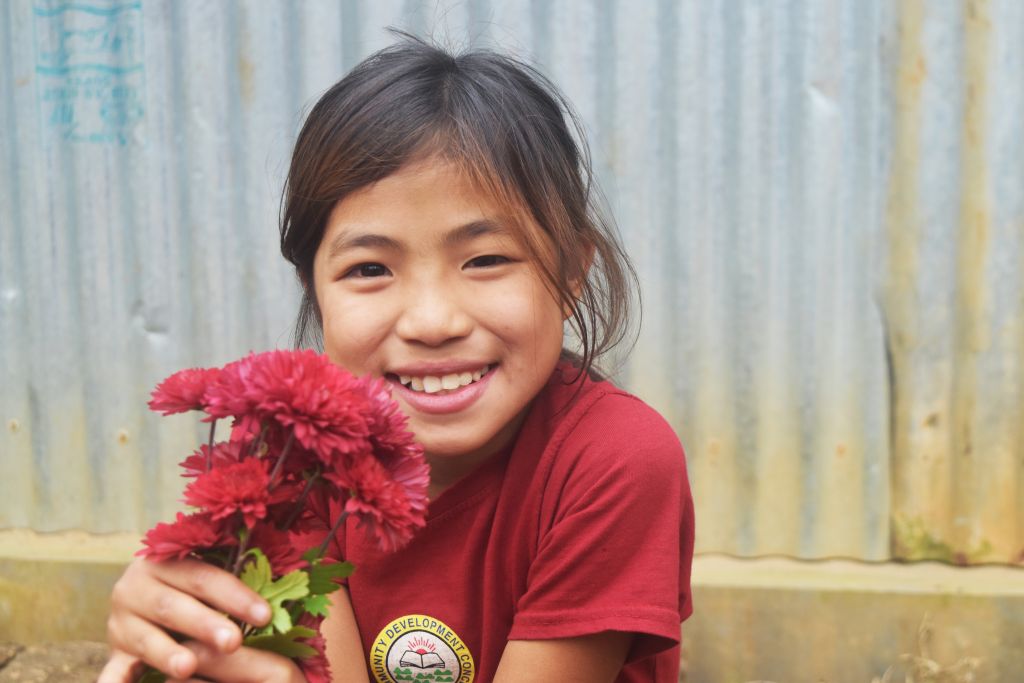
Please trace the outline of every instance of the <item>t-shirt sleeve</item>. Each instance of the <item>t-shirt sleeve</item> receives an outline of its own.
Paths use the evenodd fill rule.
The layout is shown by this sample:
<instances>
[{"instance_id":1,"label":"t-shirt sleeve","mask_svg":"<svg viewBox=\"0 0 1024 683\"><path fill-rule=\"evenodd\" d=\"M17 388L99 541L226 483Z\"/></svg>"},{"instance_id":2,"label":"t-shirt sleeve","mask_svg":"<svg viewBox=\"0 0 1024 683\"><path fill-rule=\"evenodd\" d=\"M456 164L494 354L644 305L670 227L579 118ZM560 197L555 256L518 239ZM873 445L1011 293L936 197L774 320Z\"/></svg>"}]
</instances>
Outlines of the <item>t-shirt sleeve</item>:
<instances>
[{"instance_id":1,"label":"t-shirt sleeve","mask_svg":"<svg viewBox=\"0 0 1024 683\"><path fill-rule=\"evenodd\" d=\"M635 633L636 637L628 658L629 662L674 646L679 642L681 621L691 614L690 581L694 531L693 508L682 447L670 426L654 411L636 398L621 393L601 397L568 433L550 470L549 492L542 506L537 554L531 563L526 591L519 602L509 639L550 639L585 635L610 630Z\"/></svg>"}]
</instances>

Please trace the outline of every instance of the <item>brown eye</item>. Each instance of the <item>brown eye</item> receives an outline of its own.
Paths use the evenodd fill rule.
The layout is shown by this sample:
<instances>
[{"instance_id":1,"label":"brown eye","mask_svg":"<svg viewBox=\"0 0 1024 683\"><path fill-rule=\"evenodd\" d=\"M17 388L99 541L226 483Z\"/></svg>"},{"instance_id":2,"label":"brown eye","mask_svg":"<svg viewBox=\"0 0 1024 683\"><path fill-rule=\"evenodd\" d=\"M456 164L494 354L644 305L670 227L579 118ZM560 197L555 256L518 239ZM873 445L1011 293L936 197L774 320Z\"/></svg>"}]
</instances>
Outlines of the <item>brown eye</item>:
<instances>
[{"instance_id":1,"label":"brown eye","mask_svg":"<svg viewBox=\"0 0 1024 683\"><path fill-rule=\"evenodd\" d=\"M511 262L507 257L497 255L485 255L483 256L476 257L467 262L465 267L470 268L484 268Z\"/></svg>"},{"instance_id":2,"label":"brown eye","mask_svg":"<svg viewBox=\"0 0 1024 683\"><path fill-rule=\"evenodd\" d=\"M377 263L363 263L355 266L348 270L343 276L345 278L373 278L382 277L391 273L384 265Z\"/></svg>"}]
</instances>

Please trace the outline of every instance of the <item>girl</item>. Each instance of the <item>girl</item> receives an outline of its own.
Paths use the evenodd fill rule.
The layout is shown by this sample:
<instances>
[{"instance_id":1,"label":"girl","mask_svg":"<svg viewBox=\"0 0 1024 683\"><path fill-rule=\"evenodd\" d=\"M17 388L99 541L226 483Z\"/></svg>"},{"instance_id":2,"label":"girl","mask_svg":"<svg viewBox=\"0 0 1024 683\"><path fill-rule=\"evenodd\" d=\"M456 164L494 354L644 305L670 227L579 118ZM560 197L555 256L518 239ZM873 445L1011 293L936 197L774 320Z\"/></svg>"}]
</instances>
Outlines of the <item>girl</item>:
<instances>
[{"instance_id":1,"label":"girl","mask_svg":"<svg viewBox=\"0 0 1024 683\"><path fill-rule=\"evenodd\" d=\"M305 292L297 324L298 343L321 345L331 359L353 373L387 377L432 465L427 526L400 552L381 555L356 526L342 527L333 546L359 569L336 595L324 632L335 680L502 682L677 681L679 625L691 612L689 583L694 518L681 447L672 430L651 408L596 376L594 360L624 336L632 270L592 203L588 162L566 124L569 108L551 84L531 67L484 50L453 56L407 36L401 43L370 57L321 97L298 137L284 195L281 252L295 266ZM108 629L113 652L100 683L128 681L143 660L179 679L298 681L303 677L290 660L240 646L241 633L222 613L262 626L269 618L268 606L233 576L200 562L139 562L132 563L114 589ZM581 342L578 356L563 351L563 331L567 320ZM178 644L167 630L191 639Z\"/></svg>"}]
</instances>

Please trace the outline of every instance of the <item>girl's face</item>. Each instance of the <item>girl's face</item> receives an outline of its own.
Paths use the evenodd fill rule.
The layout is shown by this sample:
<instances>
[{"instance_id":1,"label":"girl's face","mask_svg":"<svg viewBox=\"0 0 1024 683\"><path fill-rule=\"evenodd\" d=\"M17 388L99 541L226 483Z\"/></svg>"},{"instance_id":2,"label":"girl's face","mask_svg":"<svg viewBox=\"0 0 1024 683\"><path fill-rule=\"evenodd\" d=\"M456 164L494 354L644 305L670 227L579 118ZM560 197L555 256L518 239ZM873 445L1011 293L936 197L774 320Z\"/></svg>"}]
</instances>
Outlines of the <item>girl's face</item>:
<instances>
[{"instance_id":1,"label":"girl's face","mask_svg":"<svg viewBox=\"0 0 1024 683\"><path fill-rule=\"evenodd\" d=\"M334 207L314 260L314 285L323 323L325 351L332 360L355 374L386 377L432 463L465 472L506 445L516 432L528 405L547 381L561 354L564 317L561 307L547 289L532 259L515 239L493 198L479 190L455 165L435 158L408 166L346 197Z\"/></svg>"}]
</instances>

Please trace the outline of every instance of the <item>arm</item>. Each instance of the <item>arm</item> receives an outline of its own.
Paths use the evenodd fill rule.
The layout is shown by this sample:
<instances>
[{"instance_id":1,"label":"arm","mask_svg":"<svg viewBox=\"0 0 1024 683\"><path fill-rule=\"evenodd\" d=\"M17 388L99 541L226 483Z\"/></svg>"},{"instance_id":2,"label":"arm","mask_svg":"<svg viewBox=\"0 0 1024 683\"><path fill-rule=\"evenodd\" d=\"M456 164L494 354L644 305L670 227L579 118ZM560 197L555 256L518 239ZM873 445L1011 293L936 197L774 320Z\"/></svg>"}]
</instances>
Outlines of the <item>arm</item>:
<instances>
[{"instance_id":1,"label":"arm","mask_svg":"<svg viewBox=\"0 0 1024 683\"><path fill-rule=\"evenodd\" d=\"M612 683L623 666L632 638L632 634L613 631L599 633L580 637L549 640L512 640L506 645L494 679L494 683Z\"/></svg>"},{"instance_id":2,"label":"arm","mask_svg":"<svg viewBox=\"0 0 1024 683\"><path fill-rule=\"evenodd\" d=\"M351 663L365 661L361 640L347 588L343 588L330 594L331 606L328 616L320 627L327 644L325 651L335 677L338 672L345 671L347 676L344 683L370 683L365 668L353 667Z\"/></svg>"}]
</instances>

